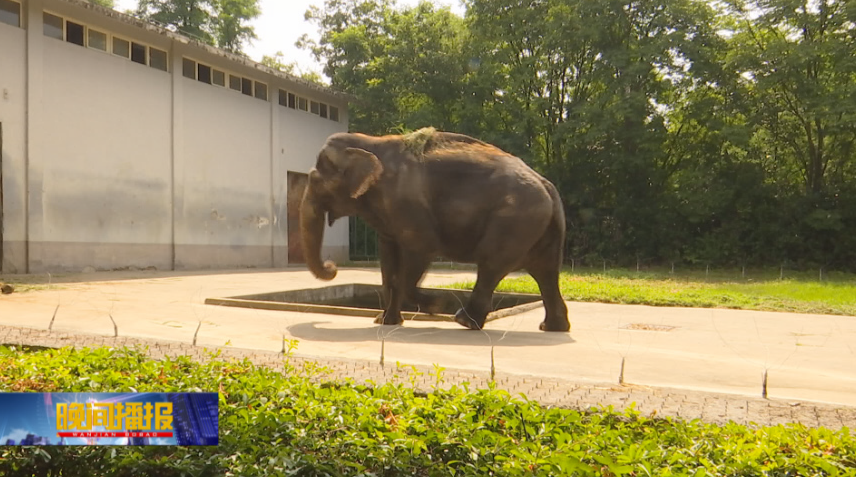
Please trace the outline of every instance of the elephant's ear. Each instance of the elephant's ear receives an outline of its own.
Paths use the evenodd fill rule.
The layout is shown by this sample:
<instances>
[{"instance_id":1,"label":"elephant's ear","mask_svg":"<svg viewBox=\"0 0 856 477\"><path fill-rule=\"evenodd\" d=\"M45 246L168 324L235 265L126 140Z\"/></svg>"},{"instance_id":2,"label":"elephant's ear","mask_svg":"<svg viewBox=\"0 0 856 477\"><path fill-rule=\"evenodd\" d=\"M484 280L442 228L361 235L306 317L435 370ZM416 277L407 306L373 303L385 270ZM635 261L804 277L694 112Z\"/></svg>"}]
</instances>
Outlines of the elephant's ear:
<instances>
[{"instance_id":1,"label":"elephant's ear","mask_svg":"<svg viewBox=\"0 0 856 477\"><path fill-rule=\"evenodd\" d=\"M350 147L344 150L348 155L349 162L344 171L347 184L352 198L357 198L362 195L379 180L383 171L383 167L377 156L363 149Z\"/></svg>"}]
</instances>

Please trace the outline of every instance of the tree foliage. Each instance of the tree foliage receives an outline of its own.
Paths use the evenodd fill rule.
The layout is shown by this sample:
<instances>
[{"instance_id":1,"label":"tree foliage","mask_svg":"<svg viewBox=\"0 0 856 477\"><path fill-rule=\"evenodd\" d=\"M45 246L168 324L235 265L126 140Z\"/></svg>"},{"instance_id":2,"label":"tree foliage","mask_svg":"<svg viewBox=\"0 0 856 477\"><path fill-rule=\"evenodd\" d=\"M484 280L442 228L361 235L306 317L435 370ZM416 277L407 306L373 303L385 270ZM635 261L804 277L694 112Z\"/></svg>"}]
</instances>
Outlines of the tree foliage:
<instances>
[{"instance_id":1,"label":"tree foliage","mask_svg":"<svg viewBox=\"0 0 856 477\"><path fill-rule=\"evenodd\" d=\"M466 62L463 52L464 21L445 8L438 9L430 3L424 2L411 9L394 9L390 0L364 1L327 0L323 8L313 7L306 13L307 20L316 23L322 32L320 42L315 42L303 37L301 43L325 63L324 73L331 78L333 84L358 96L365 106L353 109L351 123L361 130L378 133L416 124L430 124L440 128L454 128L459 122L458 114Z\"/></svg>"},{"instance_id":2,"label":"tree foliage","mask_svg":"<svg viewBox=\"0 0 856 477\"><path fill-rule=\"evenodd\" d=\"M257 0L140 0L136 14L148 20L157 22L174 28L179 32L201 41L239 54L243 45L256 38L254 29L246 23L261 14Z\"/></svg>"},{"instance_id":3,"label":"tree foliage","mask_svg":"<svg viewBox=\"0 0 856 477\"><path fill-rule=\"evenodd\" d=\"M286 62L284 55L281 51L277 51L274 56L263 55L260 63L270 68L296 76L308 81L320 84L324 84L322 76L317 72L309 69L305 70L300 67L296 61Z\"/></svg>"},{"instance_id":4,"label":"tree foliage","mask_svg":"<svg viewBox=\"0 0 856 477\"><path fill-rule=\"evenodd\" d=\"M105 7L109 8L113 8L114 6L114 0L89 0L91 4L92 3Z\"/></svg>"},{"instance_id":5,"label":"tree foliage","mask_svg":"<svg viewBox=\"0 0 856 477\"><path fill-rule=\"evenodd\" d=\"M362 98L350 111L352 129L377 134L431 126L473 134L515 153L551 179L561 190L568 216L568 258L623 263L685 262L730 265L770 265L788 262L814 267L856 268L856 100L856 5L846 0L731 0L713 3L701 0L467 0L464 18L426 2L413 7L399 7L389 0L330 0L306 13L320 30L320 41L302 40L321 62L334 86Z\"/></svg>"}]
</instances>

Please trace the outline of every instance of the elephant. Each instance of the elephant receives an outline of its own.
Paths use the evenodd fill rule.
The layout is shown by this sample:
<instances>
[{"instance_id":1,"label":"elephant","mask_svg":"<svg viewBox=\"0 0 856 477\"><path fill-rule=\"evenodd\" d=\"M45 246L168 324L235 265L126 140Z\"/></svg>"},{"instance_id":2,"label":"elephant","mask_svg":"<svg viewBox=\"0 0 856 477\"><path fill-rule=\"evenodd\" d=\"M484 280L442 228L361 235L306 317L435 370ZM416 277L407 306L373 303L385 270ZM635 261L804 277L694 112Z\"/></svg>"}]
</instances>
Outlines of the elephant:
<instances>
[{"instance_id":1,"label":"elephant","mask_svg":"<svg viewBox=\"0 0 856 477\"><path fill-rule=\"evenodd\" d=\"M491 306L494 290L502 279L513 271L524 269L538 282L545 310L545 319L540 325L540 330L566 332L570 330L567 307L560 293L558 281L563 258L566 225L563 206L556 187L518 158L493 145L466 135L425 128L403 135L372 136L358 133L336 133L329 136L318 154L315 166L311 168L299 211L299 225L306 263L313 275L320 280L333 280L338 270L333 260L322 261L321 250L326 217L329 225L344 216L359 216L377 231L379 239L380 263L386 307L375 323L389 325L402 324L401 307L405 299L431 314L439 304L421 292L418 287L432 261L439 257L462 263L477 264L477 279L469 300L455 315L456 322L469 329L482 329Z\"/></svg>"}]
</instances>

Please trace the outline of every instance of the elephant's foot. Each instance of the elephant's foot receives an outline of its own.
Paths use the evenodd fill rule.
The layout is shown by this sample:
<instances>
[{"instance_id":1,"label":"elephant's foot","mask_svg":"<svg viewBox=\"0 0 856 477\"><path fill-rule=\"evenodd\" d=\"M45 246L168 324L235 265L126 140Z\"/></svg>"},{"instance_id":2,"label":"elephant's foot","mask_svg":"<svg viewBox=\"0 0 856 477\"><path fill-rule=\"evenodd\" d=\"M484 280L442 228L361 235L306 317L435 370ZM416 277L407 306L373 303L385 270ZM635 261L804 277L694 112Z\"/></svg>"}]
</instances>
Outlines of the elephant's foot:
<instances>
[{"instance_id":1,"label":"elephant's foot","mask_svg":"<svg viewBox=\"0 0 856 477\"><path fill-rule=\"evenodd\" d=\"M539 325L539 329L542 331L557 332L570 332L570 322L566 319L564 320L546 320Z\"/></svg>"},{"instance_id":2,"label":"elephant's foot","mask_svg":"<svg viewBox=\"0 0 856 477\"><path fill-rule=\"evenodd\" d=\"M455 317L455 321L459 324L469 329L476 330L481 330L484 324L484 320L479 320L475 317L474 317L463 308L462 308L457 311Z\"/></svg>"},{"instance_id":3,"label":"elephant's foot","mask_svg":"<svg viewBox=\"0 0 856 477\"><path fill-rule=\"evenodd\" d=\"M403 324L403 319L401 316L400 312L392 313L385 312L378 316L374 321L375 324L386 325L399 325Z\"/></svg>"}]
</instances>

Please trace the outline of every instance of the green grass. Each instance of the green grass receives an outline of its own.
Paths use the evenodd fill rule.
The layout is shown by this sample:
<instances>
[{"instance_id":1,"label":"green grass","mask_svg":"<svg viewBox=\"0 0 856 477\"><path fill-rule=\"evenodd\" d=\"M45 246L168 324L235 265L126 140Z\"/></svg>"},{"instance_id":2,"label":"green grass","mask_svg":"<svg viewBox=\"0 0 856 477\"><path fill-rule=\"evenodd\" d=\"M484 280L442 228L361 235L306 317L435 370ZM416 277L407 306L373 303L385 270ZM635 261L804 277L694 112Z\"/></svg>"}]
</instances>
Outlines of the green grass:
<instances>
[{"instance_id":1,"label":"green grass","mask_svg":"<svg viewBox=\"0 0 856 477\"><path fill-rule=\"evenodd\" d=\"M208 447L148 446L0 447L0 475L39 476L207 476L211 475L276 476L292 475L309 476L553 476L564 475L591 476L757 476L856 476L856 438L848 428L837 431L793 425L756 428L731 423L724 426L645 417L632 410L620 414L606 408L589 412L550 408L492 389L472 391L460 387L418 395L410 385L397 384L369 387L348 383L313 384L318 371L287 368L285 374L253 366L249 361L225 361L214 356L199 364L185 357L155 361L132 349L100 349L22 350L0 346L0 392L16 391L127 392L219 391L220 444Z\"/></svg>"},{"instance_id":2,"label":"green grass","mask_svg":"<svg viewBox=\"0 0 856 477\"><path fill-rule=\"evenodd\" d=\"M566 299L576 301L666 306L706 307L825 314L856 315L856 276L838 273L825 276L822 282L816 274L789 272L784 279L779 280L779 271L756 271L744 277L741 270L712 272L696 271L673 274L666 272L639 272L623 270L576 270L574 274L567 270L560 276L560 289ZM528 276L503 280L498 287L498 291L526 293L540 293L536 282ZM472 289L474 282L461 282L449 286L455 288Z\"/></svg>"}]
</instances>

